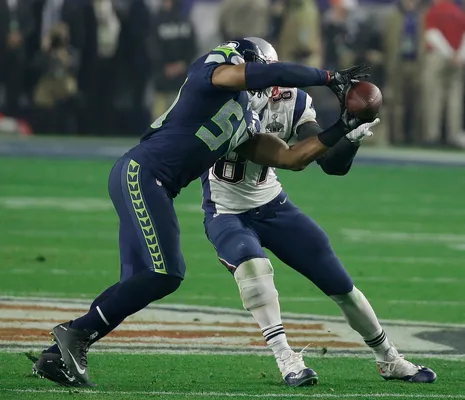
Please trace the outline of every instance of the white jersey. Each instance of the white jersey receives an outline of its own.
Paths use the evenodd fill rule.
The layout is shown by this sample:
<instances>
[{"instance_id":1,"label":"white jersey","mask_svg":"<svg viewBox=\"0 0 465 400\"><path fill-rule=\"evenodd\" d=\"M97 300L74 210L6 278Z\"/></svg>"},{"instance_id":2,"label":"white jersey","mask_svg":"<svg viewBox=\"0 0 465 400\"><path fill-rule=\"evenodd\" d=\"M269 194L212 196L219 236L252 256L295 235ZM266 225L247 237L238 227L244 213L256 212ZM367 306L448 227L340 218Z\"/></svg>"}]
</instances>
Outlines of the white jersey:
<instances>
[{"instance_id":1,"label":"white jersey","mask_svg":"<svg viewBox=\"0 0 465 400\"><path fill-rule=\"evenodd\" d=\"M282 190L281 185L273 168L264 167L246 160L231 152L216 162L214 166L202 176L203 194L203 207L206 211L221 214L238 214L263 205L274 199ZM296 128L306 122L315 121L316 116L311 97L301 90L294 88L274 88L272 96L263 110L260 114L261 133L268 133L277 136L291 145L297 141Z\"/></svg>"}]
</instances>

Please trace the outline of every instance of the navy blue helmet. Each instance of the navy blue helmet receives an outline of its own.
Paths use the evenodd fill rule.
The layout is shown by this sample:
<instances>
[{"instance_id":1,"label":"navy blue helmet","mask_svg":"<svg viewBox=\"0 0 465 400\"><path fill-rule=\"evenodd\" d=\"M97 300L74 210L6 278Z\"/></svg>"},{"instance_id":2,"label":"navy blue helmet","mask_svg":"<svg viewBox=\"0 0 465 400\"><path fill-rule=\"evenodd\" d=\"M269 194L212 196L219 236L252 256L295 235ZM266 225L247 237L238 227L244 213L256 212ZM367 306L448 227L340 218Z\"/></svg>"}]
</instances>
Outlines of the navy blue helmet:
<instances>
[{"instance_id":1,"label":"navy blue helmet","mask_svg":"<svg viewBox=\"0 0 465 400\"><path fill-rule=\"evenodd\" d=\"M226 42L229 46L233 45L236 51L240 53L244 59L245 62L257 62L265 64L267 63L266 58L264 54L257 44L250 40L242 38L244 39L233 40Z\"/></svg>"}]
</instances>

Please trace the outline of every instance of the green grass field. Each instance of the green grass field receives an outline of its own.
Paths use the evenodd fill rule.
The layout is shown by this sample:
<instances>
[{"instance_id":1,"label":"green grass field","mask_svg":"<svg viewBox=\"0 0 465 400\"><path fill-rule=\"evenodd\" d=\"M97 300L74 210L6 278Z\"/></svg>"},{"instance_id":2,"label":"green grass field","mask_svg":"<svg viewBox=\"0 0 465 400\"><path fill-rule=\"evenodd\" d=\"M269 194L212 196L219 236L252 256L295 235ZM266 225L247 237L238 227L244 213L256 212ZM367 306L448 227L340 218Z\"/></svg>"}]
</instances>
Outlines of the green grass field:
<instances>
[{"instance_id":1,"label":"green grass field","mask_svg":"<svg viewBox=\"0 0 465 400\"><path fill-rule=\"evenodd\" d=\"M359 287L370 300L381 320L404 320L415 343L401 337L402 327L387 323L386 330L389 336L390 328L413 354L411 358L435 369L439 376L437 384L426 386L383 381L377 374L373 360L357 350L357 356L349 357L343 347L324 345L299 330L289 340L299 348L303 341L314 342L306 361L319 372L321 382L318 387L290 389L280 384L280 377L271 356L233 354L234 346L227 343L229 355L212 352L208 354L182 354L182 348L176 348L176 334L168 340L178 354L143 354L143 345L136 351L90 352L91 375L99 386L93 391L72 395L77 397L88 396L94 399L136 399L150 397L171 399L308 398L465 398L465 361L459 361L465 350L465 299L463 293L465 278L465 173L463 168L357 166L344 178L326 176L314 166L304 173L280 173L281 180L292 200L324 227L332 239L332 244ZM32 344L45 342L41 333L53 326L52 308L38 310L32 306L42 298L80 299L80 307L118 279L117 220L107 195L107 178L112 162L94 161L0 158L0 297L0 367L0 399L55 399L63 397L61 389L50 382L36 379L30 375L30 364L20 352L29 347L35 351L42 347ZM214 250L204 235L200 205L201 195L199 184L195 182L175 200L182 231L182 244L188 268L186 279L179 291L161 302L162 306L217 307L242 310L235 283L228 272L217 262ZM289 314L289 323L317 321L320 314L322 324L329 324L340 313L336 306L301 276L272 258L283 312L312 315L310 319ZM24 325L31 332L16 335L14 318L23 321L40 311L46 325L31 320ZM149 338L142 342L152 349L166 340ZM27 309L16 306L33 296ZM345 340L345 334L335 329L336 340ZM321 347L327 348L329 354L321 356ZM220 321L227 326L226 312ZM200 322L186 314L193 324ZM261 340L258 332L253 338Z\"/></svg>"}]
</instances>

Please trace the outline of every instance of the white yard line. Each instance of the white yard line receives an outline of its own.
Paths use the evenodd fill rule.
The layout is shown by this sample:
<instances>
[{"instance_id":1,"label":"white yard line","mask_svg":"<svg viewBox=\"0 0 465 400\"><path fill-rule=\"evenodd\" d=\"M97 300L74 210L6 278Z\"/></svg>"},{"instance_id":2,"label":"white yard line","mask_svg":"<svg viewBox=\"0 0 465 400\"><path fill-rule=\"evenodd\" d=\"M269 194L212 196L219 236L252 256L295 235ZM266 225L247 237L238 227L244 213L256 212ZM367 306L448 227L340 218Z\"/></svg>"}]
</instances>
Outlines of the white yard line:
<instances>
[{"instance_id":1,"label":"white yard line","mask_svg":"<svg viewBox=\"0 0 465 400\"><path fill-rule=\"evenodd\" d=\"M386 302L389 304L393 304L420 305L429 306L433 305L438 306L465 306L465 301L461 301L423 300L398 299L396 300L387 300ZM280 296L280 302L299 303L308 303L327 302L329 298L325 297L296 297ZM218 299L218 296L201 295L197 296L190 296L188 295L184 296L180 295L177 299L188 300L214 300ZM221 296L222 300L234 301L238 301L239 297L227 297Z\"/></svg>"},{"instance_id":2,"label":"white yard line","mask_svg":"<svg viewBox=\"0 0 465 400\"><path fill-rule=\"evenodd\" d=\"M369 256L357 255L353 256L349 255L345 255L342 260L353 260L357 262L361 262L366 263L368 262L388 264L422 264L435 265L442 264L462 264L464 261L463 257L427 257L423 256L415 257L400 257L378 256Z\"/></svg>"},{"instance_id":3,"label":"white yard line","mask_svg":"<svg viewBox=\"0 0 465 400\"><path fill-rule=\"evenodd\" d=\"M454 250L465 251L465 244L452 244L448 246L450 247L449 248L453 249Z\"/></svg>"},{"instance_id":4,"label":"white yard line","mask_svg":"<svg viewBox=\"0 0 465 400\"><path fill-rule=\"evenodd\" d=\"M105 240L109 240L117 242L118 236L118 232L117 228L111 230L109 229L105 231L100 230L87 231L89 230L71 230L49 229L43 228L45 229L32 229L10 230L9 229L8 234L13 236L41 238L54 238L58 239L72 237L83 239L87 239L92 240L96 239Z\"/></svg>"},{"instance_id":5,"label":"white yard line","mask_svg":"<svg viewBox=\"0 0 465 400\"><path fill-rule=\"evenodd\" d=\"M465 242L465 235L461 234L447 233L434 233L390 231L380 231L342 228L340 232L350 240L376 242L382 241L397 242L402 242L409 241L407 242L433 243L460 244Z\"/></svg>"},{"instance_id":6,"label":"white yard line","mask_svg":"<svg viewBox=\"0 0 465 400\"><path fill-rule=\"evenodd\" d=\"M77 276L100 277L113 276L115 273L115 271L105 270L79 270L56 268L47 269L47 274L51 275L68 276ZM39 264L35 267L21 268L13 268L8 270L8 274L19 275L33 275L39 273L43 274L43 266Z\"/></svg>"},{"instance_id":7,"label":"white yard line","mask_svg":"<svg viewBox=\"0 0 465 400\"><path fill-rule=\"evenodd\" d=\"M84 197L80 198L60 197L33 197L27 196L15 197L5 196L0 198L0 207L8 209L15 209L19 210L26 209L56 209L65 211L82 212L96 212L109 211L113 210L113 206L109 198L90 198ZM195 213L202 213L201 200L199 197L199 202L190 204L188 203L180 203L176 204L175 208L181 211Z\"/></svg>"},{"instance_id":8,"label":"white yard line","mask_svg":"<svg viewBox=\"0 0 465 400\"><path fill-rule=\"evenodd\" d=\"M317 393L313 394L305 393L277 393L255 394L227 392L183 392L161 391L108 391L86 390L79 390L79 395L88 395L131 396L180 396L193 398L212 397L231 397L254 398L338 398L392 398L447 399L465 399L465 395L427 394L383 393L348 393L344 394L328 393ZM18 393L58 393L68 394L75 389L10 389L0 388L0 391Z\"/></svg>"},{"instance_id":9,"label":"white yard line","mask_svg":"<svg viewBox=\"0 0 465 400\"><path fill-rule=\"evenodd\" d=\"M456 278L448 277L427 278L421 277L411 277L409 278L403 278L401 279L403 283L416 284L432 284L436 285L449 284L461 284L465 283L465 280ZM396 278L381 276L365 276L361 277L353 276L354 281L361 282L398 283L400 279Z\"/></svg>"},{"instance_id":10,"label":"white yard line","mask_svg":"<svg viewBox=\"0 0 465 400\"><path fill-rule=\"evenodd\" d=\"M94 211L92 212L100 211L111 210L113 207L109 198L105 199L101 198L89 198L81 197L83 198L49 197L31 197L24 196L20 197L0 197L0 205L5 208L10 209L37 209L42 208L51 209L49 208L60 209L70 211Z\"/></svg>"},{"instance_id":11,"label":"white yard line","mask_svg":"<svg viewBox=\"0 0 465 400\"><path fill-rule=\"evenodd\" d=\"M54 254L59 254L64 252L68 252L80 254L84 253L87 254L91 253L94 254L115 255L116 257L118 254L118 250L116 246L113 249L93 248L86 247L84 251L81 247L58 247L42 246L37 244L32 246L28 245L21 246L19 245L0 245L0 252L4 252L8 253L15 252L24 252L26 248L29 254L35 252L38 254L36 255L50 253ZM117 235L116 238L115 243L117 243Z\"/></svg>"},{"instance_id":12,"label":"white yard line","mask_svg":"<svg viewBox=\"0 0 465 400\"><path fill-rule=\"evenodd\" d=\"M461 301L423 300L398 299L396 300L387 300L386 303L396 305L402 304L407 305L433 306L449 306L460 307L465 306L465 301ZM292 297L280 296L280 300L283 302L305 303L306 302L312 303L315 302L328 301L327 298L298 297Z\"/></svg>"},{"instance_id":13,"label":"white yard line","mask_svg":"<svg viewBox=\"0 0 465 400\"><path fill-rule=\"evenodd\" d=\"M465 279L450 277L438 277L432 278L418 277L401 278L403 283L418 284L429 284L440 285L444 284L446 285L455 284L459 285L465 283ZM352 275L352 279L356 282L364 282L387 283L399 283L399 278L384 276L360 276ZM209 278L217 280L231 280L231 275L224 268L224 271L213 273L206 273L196 272L191 275L200 278Z\"/></svg>"},{"instance_id":14,"label":"white yard line","mask_svg":"<svg viewBox=\"0 0 465 400\"><path fill-rule=\"evenodd\" d=\"M460 307L465 306L465 301L450 301L444 300L446 301L436 300L406 300L399 299L395 300L392 300L386 301L390 304L403 304L412 305L435 306L455 306Z\"/></svg>"},{"instance_id":15,"label":"white yard line","mask_svg":"<svg viewBox=\"0 0 465 400\"><path fill-rule=\"evenodd\" d=\"M402 304L408 305L439 306L456 306L458 307L465 306L465 301L431 300L398 299L396 300L387 300L386 303L395 305ZM323 297L296 297L280 296L280 302L297 303L310 303L327 302L329 298ZM197 296L190 296L188 295L184 296L180 295L177 300L217 300L218 296L201 295ZM227 297L221 296L222 300L233 301L238 301L239 297Z\"/></svg>"}]
</instances>

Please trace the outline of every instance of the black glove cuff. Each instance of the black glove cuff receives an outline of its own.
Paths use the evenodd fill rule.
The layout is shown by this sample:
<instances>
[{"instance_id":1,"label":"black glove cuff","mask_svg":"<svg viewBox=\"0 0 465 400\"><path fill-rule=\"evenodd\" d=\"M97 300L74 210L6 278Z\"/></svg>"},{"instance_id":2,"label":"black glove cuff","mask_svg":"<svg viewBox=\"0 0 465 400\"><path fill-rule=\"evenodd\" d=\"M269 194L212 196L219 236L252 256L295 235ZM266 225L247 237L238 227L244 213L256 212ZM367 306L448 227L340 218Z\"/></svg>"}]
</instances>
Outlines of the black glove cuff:
<instances>
[{"instance_id":1,"label":"black glove cuff","mask_svg":"<svg viewBox=\"0 0 465 400\"><path fill-rule=\"evenodd\" d=\"M318 136L318 138L322 144L323 144L327 147L333 147L340 139L346 135L346 129L345 125L342 120L340 120L328 129L322 132Z\"/></svg>"}]
</instances>

